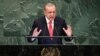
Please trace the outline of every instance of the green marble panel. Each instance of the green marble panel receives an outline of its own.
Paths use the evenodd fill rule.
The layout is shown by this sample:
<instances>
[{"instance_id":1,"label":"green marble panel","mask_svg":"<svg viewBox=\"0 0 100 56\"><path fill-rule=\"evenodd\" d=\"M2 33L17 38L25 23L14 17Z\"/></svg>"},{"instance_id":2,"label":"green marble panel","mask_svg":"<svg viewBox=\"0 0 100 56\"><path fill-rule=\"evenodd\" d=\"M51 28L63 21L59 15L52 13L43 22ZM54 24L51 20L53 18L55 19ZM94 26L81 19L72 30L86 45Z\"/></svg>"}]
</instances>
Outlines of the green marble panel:
<instances>
[{"instance_id":1,"label":"green marble panel","mask_svg":"<svg viewBox=\"0 0 100 56\"><path fill-rule=\"evenodd\" d=\"M41 16L43 15L43 5L48 2L52 2L56 4L57 6L57 15L65 19L67 23L71 25L73 30L73 36L77 36L77 38L74 38L73 42L76 44L83 45L96 44L100 44L100 18L99 20L100 16L100 0L0 0L0 45L27 45L25 44L29 45L33 44L32 45L37 43L37 41L33 43L29 43L27 42L25 37L24 36L24 35L28 35L28 34L31 29L32 24L34 19L36 19Z\"/></svg>"}]
</instances>

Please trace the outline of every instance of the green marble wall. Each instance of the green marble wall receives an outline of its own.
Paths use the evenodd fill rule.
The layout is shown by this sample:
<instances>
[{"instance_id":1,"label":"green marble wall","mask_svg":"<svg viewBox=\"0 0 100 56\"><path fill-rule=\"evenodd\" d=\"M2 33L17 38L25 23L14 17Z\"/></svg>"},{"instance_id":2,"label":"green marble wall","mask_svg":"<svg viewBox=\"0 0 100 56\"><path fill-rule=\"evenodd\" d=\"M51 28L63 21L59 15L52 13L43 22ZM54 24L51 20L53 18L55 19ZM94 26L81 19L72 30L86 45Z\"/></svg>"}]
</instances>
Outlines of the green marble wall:
<instances>
[{"instance_id":1,"label":"green marble wall","mask_svg":"<svg viewBox=\"0 0 100 56\"><path fill-rule=\"evenodd\" d=\"M52 2L56 4L57 6L58 11L57 14L61 17L65 19L66 19L67 24L70 24L72 26L73 30L73 35L78 37L73 39L73 43L80 45L99 44L100 44L100 21L99 23L100 19L100 0L0 0L0 45L29 45L33 44L32 45L37 43L37 41L33 43L28 43L25 37L24 36L24 35L28 35L29 32L31 28L33 20L43 15L42 10L43 5L47 2Z\"/></svg>"}]
</instances>

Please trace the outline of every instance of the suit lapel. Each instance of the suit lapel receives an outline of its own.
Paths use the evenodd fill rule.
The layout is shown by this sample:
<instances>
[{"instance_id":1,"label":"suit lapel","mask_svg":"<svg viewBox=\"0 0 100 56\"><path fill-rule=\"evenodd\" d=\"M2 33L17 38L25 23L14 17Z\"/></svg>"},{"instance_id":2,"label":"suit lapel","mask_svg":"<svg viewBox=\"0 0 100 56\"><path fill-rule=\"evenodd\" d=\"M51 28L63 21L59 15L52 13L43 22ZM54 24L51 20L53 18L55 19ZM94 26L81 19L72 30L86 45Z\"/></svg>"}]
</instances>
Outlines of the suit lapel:
<instances>
[{"instance_id":1,"label":"suit lapel","mask_svg":"<svg viewBox=\"0 0 100 56\"><path fill-rule=\"evenodd\" d=\"M57 23L57 18L55 18L54 21L54 27L53 34L54 36L58 36L57 26L58 28Z\"/></svg>"},{"instance_id":2,"label":"suit lapel","mask_svg":"<svg viewBox=\"0 0 100 56\"><path fill-rule=\"evenodd\" d=\"M43 19L44 20L40 22L43 22L43 30L44 28L43 36L49 36L49 33L46 20L44 15Z\"/></svg>"}]
</instances>

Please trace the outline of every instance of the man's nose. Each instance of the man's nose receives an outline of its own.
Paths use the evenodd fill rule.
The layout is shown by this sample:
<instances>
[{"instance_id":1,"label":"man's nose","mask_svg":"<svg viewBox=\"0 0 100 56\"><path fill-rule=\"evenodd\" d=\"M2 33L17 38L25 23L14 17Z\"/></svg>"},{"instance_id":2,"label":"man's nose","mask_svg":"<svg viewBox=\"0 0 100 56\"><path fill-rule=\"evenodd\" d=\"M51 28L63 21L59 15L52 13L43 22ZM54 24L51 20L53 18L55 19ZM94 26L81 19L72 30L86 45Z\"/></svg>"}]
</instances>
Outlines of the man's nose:
<instances>
[{"instance_id":1,"label":"man's nose","mask_svg":"<svg viewBox=\"0 0 100 56\"><path fill-rule=\"evenodd\" d=\"M55 14L53 13L49 14L52 16Z\"/></svg>"}]
</instances>

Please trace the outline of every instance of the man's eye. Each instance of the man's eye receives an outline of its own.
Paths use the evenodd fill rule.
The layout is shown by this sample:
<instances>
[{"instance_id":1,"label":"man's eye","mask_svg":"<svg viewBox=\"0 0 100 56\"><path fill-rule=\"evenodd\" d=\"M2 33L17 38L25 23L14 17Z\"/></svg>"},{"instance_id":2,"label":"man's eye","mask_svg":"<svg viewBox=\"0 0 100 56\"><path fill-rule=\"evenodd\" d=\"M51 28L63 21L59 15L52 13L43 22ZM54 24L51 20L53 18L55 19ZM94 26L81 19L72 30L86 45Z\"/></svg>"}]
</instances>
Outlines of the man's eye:
<instances>
[{"instance_id":1,"label":"man's eye","mask_svg":"<svg viewBox=\"0 0 100 56\"><path fill-rule=\"evenodd\" d=\"M51 13L53 12L48 12Z\"/></svg>"}]
</instances>

